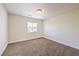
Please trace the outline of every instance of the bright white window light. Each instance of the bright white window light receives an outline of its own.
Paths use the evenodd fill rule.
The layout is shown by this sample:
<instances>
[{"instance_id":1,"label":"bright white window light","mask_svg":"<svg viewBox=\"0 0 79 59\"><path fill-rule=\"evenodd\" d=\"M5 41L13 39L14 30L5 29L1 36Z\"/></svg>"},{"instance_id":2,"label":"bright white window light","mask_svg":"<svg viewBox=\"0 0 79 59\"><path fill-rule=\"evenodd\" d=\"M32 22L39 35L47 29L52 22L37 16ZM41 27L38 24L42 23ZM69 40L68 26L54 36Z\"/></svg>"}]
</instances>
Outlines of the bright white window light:
<instances>
[{"instance_id":1,"label":"bright white window light","mask_svg":"<svg viewBox=\"0 0 79 59\"><path fill-rule=\"evenodd\" d=\"M29 32L37 32L37 23L29 22L27 22L28 33Z\"/></svg>"}]
</instances>

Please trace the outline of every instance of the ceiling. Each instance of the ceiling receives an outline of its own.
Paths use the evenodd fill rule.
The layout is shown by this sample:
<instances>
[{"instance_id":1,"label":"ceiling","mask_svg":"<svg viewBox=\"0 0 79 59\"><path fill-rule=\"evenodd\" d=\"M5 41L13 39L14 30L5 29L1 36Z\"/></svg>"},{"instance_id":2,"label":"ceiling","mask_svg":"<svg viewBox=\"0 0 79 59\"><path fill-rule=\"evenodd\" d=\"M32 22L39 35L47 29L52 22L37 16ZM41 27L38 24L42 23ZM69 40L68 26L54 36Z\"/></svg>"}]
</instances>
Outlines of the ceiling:
<instances>
[{"instance_id":1,"label":"ceiling","mask_svg":"<svg viewBox=\"0 0 79 59\"><path fill-rule=\"evenodd\" d=\"M8 13L18 15L25 16L38 19L46 19L57 16L63 13L68 12L75 9L79 8L79 4L75 3L77 4L74 3L74 4L69 3L71 4L66 3L60 4L62 3L5 3L2 5L4 5L8 12ZM43 13L39 15L39 14L36 13L37 8L38 9L42 9L43 11Z\"/></svg>"}]
</instances>

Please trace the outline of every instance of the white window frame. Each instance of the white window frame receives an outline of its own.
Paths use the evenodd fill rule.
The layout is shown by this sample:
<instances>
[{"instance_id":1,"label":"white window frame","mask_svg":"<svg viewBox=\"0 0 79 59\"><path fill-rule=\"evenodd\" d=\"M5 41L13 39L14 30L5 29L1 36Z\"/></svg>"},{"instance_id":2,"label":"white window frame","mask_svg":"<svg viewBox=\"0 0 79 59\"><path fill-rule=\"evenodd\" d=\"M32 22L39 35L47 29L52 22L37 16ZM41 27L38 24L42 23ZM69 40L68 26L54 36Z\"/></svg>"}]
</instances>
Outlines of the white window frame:
<instances>
[{"instance_id":1,"label":"white window frame","mask_svg":"<svg viewBox=\"0 0 79 59\"><path fill-rule=\"evenodd\" d=\"M27 31L28 33L37 32L38 30L37 31L38 27L38 23L34 22L27 22ZM34 28L35 26L36 28L37 29ZM34 26L34 24L35 24L35 25Z\"/></svg>"}]
</instances>

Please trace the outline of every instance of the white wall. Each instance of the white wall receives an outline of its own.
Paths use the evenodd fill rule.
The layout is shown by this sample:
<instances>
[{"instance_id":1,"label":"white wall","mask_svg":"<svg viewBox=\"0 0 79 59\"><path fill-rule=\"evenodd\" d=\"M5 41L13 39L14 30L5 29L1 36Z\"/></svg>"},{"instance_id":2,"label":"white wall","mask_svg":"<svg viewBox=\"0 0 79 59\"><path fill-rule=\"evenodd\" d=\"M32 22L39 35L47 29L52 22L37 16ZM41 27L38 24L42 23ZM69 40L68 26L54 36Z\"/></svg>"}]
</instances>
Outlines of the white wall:
<instances>
[{"instance_id":1,"label":"white wall","mask_svg":"<svg viewBox=\"0 0 79 59\"><path fill-rule=\"evenodd\" d=\"M0 6L0 55L3 53L7 45L8 33L8 26L7 13L5 9L1 3Z\"/></svg>"},{"instance_id":2,"label":"white wall","mask_svg":"<svg viewBox=\"0 0 79 59\"><path fill-rule=\"evenodd\" d=\"M45 20L44 23L44 37L48 38L52 40L54 40L60 43L73 47L79 49L79 9L75 10L74 10L67 13L65 13L59 16Z\"/></svg>"},{"instance_id":3,"label":"white wall","mask_svg":"<svg viewBox=\"0 0 79 59\"><path fill-rule=\"evenodd\" d=\"M16 15L9 14L9 38L8 42L11 43L17 42L20 41L29 40L30 39L42 37L42 29L43 31L42 26L42 21L40 20L30 18ZM38 32L36 33L28 33L27 30L27 23L28 21L35 22L39 23L38 24Z\"/></svg>"}]
</instances>

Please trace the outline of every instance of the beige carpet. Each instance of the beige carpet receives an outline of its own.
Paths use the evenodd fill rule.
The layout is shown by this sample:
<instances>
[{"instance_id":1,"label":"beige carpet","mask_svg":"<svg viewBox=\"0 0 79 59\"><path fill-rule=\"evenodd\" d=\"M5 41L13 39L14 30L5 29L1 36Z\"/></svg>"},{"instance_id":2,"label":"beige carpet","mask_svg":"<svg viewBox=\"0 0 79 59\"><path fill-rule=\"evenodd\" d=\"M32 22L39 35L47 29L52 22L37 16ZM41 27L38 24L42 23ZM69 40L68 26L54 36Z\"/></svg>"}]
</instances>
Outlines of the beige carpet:
<instances>
[{"instance_id":1,"label":"beige carpet","mask_svg":"<svg viewBox=\"0 0 79 59\"><path fill-rule=\"evenodd\" d=\"M35 39L21 42L10 44L8 46L3 54L3 56L79 56L79 50L66 46L55 42L44 38L37 38L39 39Z\"/></svg>"}]
</instances>

